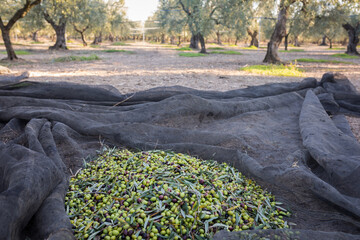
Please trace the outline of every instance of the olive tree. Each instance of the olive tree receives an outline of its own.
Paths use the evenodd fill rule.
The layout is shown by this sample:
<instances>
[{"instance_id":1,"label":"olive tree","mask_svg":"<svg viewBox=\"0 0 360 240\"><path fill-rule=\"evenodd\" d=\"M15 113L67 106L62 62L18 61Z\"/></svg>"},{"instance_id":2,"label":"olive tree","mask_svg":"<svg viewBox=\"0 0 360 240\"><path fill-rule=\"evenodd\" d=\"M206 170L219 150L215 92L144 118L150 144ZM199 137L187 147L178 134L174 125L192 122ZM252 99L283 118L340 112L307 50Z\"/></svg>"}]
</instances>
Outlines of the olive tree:
<instances>
[{"instance_id":1,"label":"olive tree","mask_svg":"<svg viewBox=\"0 0 360 240\"><path fill-rule=\"evenodd\" d=\"M251 1L247 1L247 2L243 4L246 9L242 10L247 18L248 19L248 23L246 28L247 32L250 37L250 46L254 46L259 47L259 40L258 38L261 33L258 31L260 31L259 27L260 21L264 20L271 23L272 20L273 22L273 15L275 2L274 0L262 1L255 0Z\"/></svg>"},{"instance_id":2,"label":"olive tree","mask_svg":"<svg viewBox=\"0 0 360 240\"><path fill-rule=\"evenodd\" d=\"M282 62L281 61L278 55L278 49L283 39L286 36L287 32L287 28L286 30L287 23L289 16L290 10L293 4L298 4L297 9L300 9L300 11L303 11L305 6L306 6L307 0L280 0L278 16L276 25L269 42L267 48L267 52L263 62L268 63L278 64Z\"/></svg>"},{"instance_id":3,"label":"olive tree","mask_svg":"<svg viewBox=\"0 0 360 240\"><path fill-rule=\"evenodd\" d=\"M66 27L70 17L71 17L71 12L74 5L69 3L74 3L66 0L43 0L41 5L43 13L45 19L52 27L56 34L56 43L48 49L54 50L58 50L60 49L67 50L66 39L65 35L66 33Z\"/></svg>"},{"instance_id":4,"label":"olive tree","mask_svg":"<svg viewBox=\"0 0 360 240\"><path fill-rule=\"evenodd\" d=\"M90 31L97 27L101 24L105 24L104 19L106 19L106 5L102 1L98 0L76 0L74 5L71 11L71 16L70 21L75 31L80 34L82 41L84 46L87 46L85 35L85 31L90 30Z\"/></svg>"},{"instance_id":5,"label":"olive tree","mask_svg":"<svg viewBox=\"0 0 360 240\"><path fill-rule=\"evenodd\" d=\"M26 16L32 8L41 3L41 0L3 0L2 4L0 4L0 28L2 33L2 37L6 48L7 56L7 60L14 60L18 59L12 46L10 35L10 31L17 21L22 18Z\"/></svg>"},{"instance_id":6,"label":"olive tree","mask_svg":"<svg viewBox=\"0 0 360 240\"><path fill-rule=\"evenodd\" d=\"M43 16L40 5L36 5L23 19L20 20L22 27L26 32L31 34L31 37L33 41L37 42L38 40L38 32L46 27L46 22Z\"/></svg>"},{"instance_id":7,"label":"olive tree","mask_svg":"<svg viewBox=\"0 0 360 240\"><path fill-rule=\"evenodd\" d=\"M125 34L129 34L132 23L127 19L126 14L126 12L123 7L124 7L124 0L120 0L118 1L108 1L107 12L108 18L107 16L108 22L109 40L114 42L114 35L117 38L124 35Z\"/></svg>"},{"instance_id":8,"label":"olive tree","mask_svg":"<svg viewBox=\"0 0 360 240\"><path fill-rule=\"evenodd\" d=\"M165 43L165 35L169 35L172 44L174 44L174 38L178 36L178 46L181 42L181 35L183 31L186 27L186 16L182 10L173 2L169 1L160 1L159 10L155 14L155 18L158 22L159 30L158 30L161 34L161 43Z\"/></svg>"},{"instance_id":9,"label":"olive tree","mask_svg":"<svg viewBox=\"0 0 360 240\"><path fill-rule=\"evenodd\" d=\"M350 55L359 55L359 53L356 48L359 43L360 25L360 20L359 16L354 15L350 17L350 18L347 22L342 25L343 27L346 31L348 35L348 42L347 49L346 53Z\"/></svg>"},{"instance_id":10,"label":"olive tree","mask_svg":"<svg viewBox=\"0 0 360 240\"><path fill-rule=\"evenodd\" d=\"M290 35L293 35L294 39L294 45L298 47L300 46L299 41L298 39L300 35L308 31L312 23L314 18L313 11L311 11L312 7L308 3L306 10L306 12L302 11L293 6L293 7L290 12L290 18L288 22L287 23L286 30L286 34L284 38L284 42L285 50L288 50L288 40Z\"/></svg>"},{"instance_id":11,"label":"olive tree","mask_svg":"<svg viewBox=\"0 0 360 240\"><path fill-rule=\"evenodd\" d=\"M220 7L218 4L219 1L203 0L177 0L178 4L186 15L186 21L190 31L192 35L190 47L197 48L197 43L199 40L201 47L200 53L206 53L205 41L204 37L210 33L215 23L212 20L213 15L218 11Z\"/></svg>"},{"instance_id":12,"label":"olive tree","mask_svg":"<svg viewBox=\"0 0 360 240\"><path fill-rule=\"evenodd\" d=\"M342 19L345 13L345 12L340 9L336 8L332 8L334 9L328 9L322 13L322 14L315 17L313 26L311 26L310 30L313 35L317 35L320 37L324 37L328 39L330 44L330 48L334 47L333 46L333 41L334 39L339 37L344 34L344 32L340 19Z\"/></svg>"},{"instance_id":13,"label":"olive tree","mask_svg":"<svg viewBox=\"0 0 360 240\"><path fill-rule=\"evenodd\" d=\"M229 31L229 35L235 36L235 45L237 44L238 40L242 39L246 36L247 32L247 28L252 20L255 20L248 17L252 17L252 12L251 14L249 10L253 8L252 1L236 1L229 0L229 1L217 2L220 6L217 12L212 17L216 23L222 25Z\"/></svg>"}]
</instances>

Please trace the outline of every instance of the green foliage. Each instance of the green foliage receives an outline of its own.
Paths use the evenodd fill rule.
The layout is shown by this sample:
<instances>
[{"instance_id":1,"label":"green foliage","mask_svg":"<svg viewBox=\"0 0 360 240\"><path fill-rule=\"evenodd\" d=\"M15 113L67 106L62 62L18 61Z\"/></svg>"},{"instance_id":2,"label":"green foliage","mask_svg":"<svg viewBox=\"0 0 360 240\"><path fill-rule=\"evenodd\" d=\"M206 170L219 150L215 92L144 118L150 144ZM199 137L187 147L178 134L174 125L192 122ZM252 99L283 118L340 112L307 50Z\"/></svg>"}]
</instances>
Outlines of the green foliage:
<instances>
[{"instance_id":1,"label":"green foliage","mask_svg":"<svg viewBox=\"0 0 360 240\"><path fill-rule=\"evenodd\" d=\"M342 39L347 36L346 32L342 26L342 24L347 23L354 23L353 18L348 16L355 16L359 14L359 7L354 1L346 0L344 1L334 0L329 3L329 1L323 0L319 1L311 1L310 6L310 13L312 20L309 25L309 30L306 34L308 38L312 39L317 38L321 38L325 36L331 42ZM359 22L359 17L355 17L355 22Z\"/></svg>"},{"instance_id":2,"label":"green foliage","mask_svg":"<svg viewBox=\"0 0 360 240\"><path fill-rule=\"evenodd\" d=\"M14 52L17 54L15 55L30 55L31 53L27 51L23 50L18 50ZM7 54L7 52L5 51L1 52L0 53L1 54Z\"/></svg>"},{"instance_id":3,"label":"green foliage","mask_svg":"<svg viewBox=\"0 0 360 240\"><path fill-rule=\"evenodd\" d=\"M179 36L182 32L187 24L186 20L187 18L184 12L180 10L179 6L178 6L176 1L172 0L166 0L164 1L159 1L160 5L158 11L154 14L154 19L150 19L151 21L145 23L145 27L149 28L156 28L154 29L149 29L149 33L157 36L158 37L162 37L166 34L170 36Z\"/></svg>"},{"instance_id":4,"label":"green foliage","mask_svg":"<svg viewBox=\"0 0 360 240\"><path fill-rule=\"evenodd\" d=\"M107 3L106 7L107 11L107 21L106 28L105 28L110 34L115 35L126 36L130 34L130 27L134 27L133 23L129 22L127 18L126 17L126 13L124 9L123 8L124 4L124 0L108 0Z\"/></svg>"},{"instance_id":5,"label":"green foliage","mask_svg":"<svg viewBox=\"0 0 360 240\"><path fill-rule=\"evenodd\" d=\"M357 56L349 55L345 53L341 53L337 54L329 55L332 57L342 58L351 59L358 59L359 57Z\"/></svg>"},{"instance_id":6,"label":"green foliage","mask_svg":"<svg viewBox=\"0 0 360 240\"><path fill-rule=\"evenodd\" d=\"M301 69L297 68L296 65L291 65L287 66L283 65L251 65L253 66L249 66L241 68L240 70L245 71L256 74L274 76L297 77L303 77L305 76Z\"/></svg>"},{"instance_id":7,"label":"green foliage","mask_svg":"<svg viewBox=\"0 0 360 240\"><path fill-rule=\"evenodd\" d=\"M72 56L60 57L53 60L55 62L63 62L80 61L89 61L100 60L100 59L97 55L93 54L89 56Z\"/></svg>"},{"instance_id":8,"label":"green foliage","mask_svg":"<svg viewBox=\"0 0 360 240\"><path fill-rule=\"evenodd\" d=\"M296 59L297 62L302 62L319 63L333 63L337 64L335 63L349 64L353 64L355 63L342 61L334 60L319 59L307 58L299 58L301 59Z\"/></svg>"},{"instance_id":9,"label":"green foliage","mask_svg":"<svg viewBox=\"0 0 360 240\"><path fill-rule=\"evenodd\" d=\"M283 53L290 52L304 52L304 49L291 49L287 50L279 50L279 52L285 52Z\"/></svg>"},{"instance_id":10,"label":"green foliage","mask_svg":"<svg viewBox=\"0 0 360 240\"><path fill-rule=\"evenodd\" d=\"M187 52L182 52L184 53L179 53L179 56L186 57L199 57L206 56L206 54L199 53Z\"/></svg>"},{"instance_id":11,"label":"green foliage","mask_svg":"<svg viewBox=\"0 0 360 240\"><path fill-rule=\"evenodd\" d=\"M37 5L22 19L20 21L21 26L24 30L24 32L33 34L33 33L45 28L46 26L46 22L43 16L42 12L41 5Z\"/></svg>"},{"instance_id":12,"label":"green foliage","mask_svg":"<svg viewBox=\"0 0 360 240\"><path fill-rule=\"evenodd\" d=\"M70 19L73 14L73 13L75 6L76 1L75 0L70 2L66 0L46 0L42 1L41 6L42 13L49 17L44 19L49 22L53 22L55 25L59 25L66 24L69 18Z\"/></svg>"},{"instance_id":13,"label":"green foliage","mask_svg":"<svg viewBox=\"0 0 360 240\"><path fill-rule=\"evenodd\" d=\"M212 51L209 53L214 54L218 54L233 55L241 55L243 54L237 51L227 50L229 51Z\"/></svg>"},{"instance_id":14,"label":"green foliage","mask_svg":"<svg viewBox=\"0 0 360 240\"><path fill-rule=\"evenodd\" d=\"M18 10L24 8L25 3L27 2L32 3L36 1L32 0L30 1L20 0L1 0L0 9L0 14L2 22L6 25L8 22L15 14ZM25 13L21 18L25 17L31 10L29 12L25 12Z\"/></svg>"}]
</instances>

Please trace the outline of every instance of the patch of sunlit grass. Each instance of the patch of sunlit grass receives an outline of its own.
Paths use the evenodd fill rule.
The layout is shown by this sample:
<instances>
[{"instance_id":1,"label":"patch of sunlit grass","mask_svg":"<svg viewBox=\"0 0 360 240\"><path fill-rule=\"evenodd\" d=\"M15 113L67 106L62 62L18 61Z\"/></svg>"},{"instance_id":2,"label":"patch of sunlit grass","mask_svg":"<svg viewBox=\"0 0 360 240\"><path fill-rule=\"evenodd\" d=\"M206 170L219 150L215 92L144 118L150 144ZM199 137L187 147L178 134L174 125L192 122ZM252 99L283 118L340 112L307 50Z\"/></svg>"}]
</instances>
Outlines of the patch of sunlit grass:
<instances>
[{"instance_id":1,"label":"patch of sunlit grass","mask_svg":"<svg viewBox=\"0 0 360 240\"><path fill-rule=\"evenodd\" d=\"M199 57L206 56L206 54L199 53L187 52L182 52L184 53L179 53L179 56L186 57Z\"/></svg>"},{"instance_id":2,"label":"patch of sunlit grass","mask_svg":"<svg viewBox=\"0 0 360 240\"><path fill-rule=\"evenodd\" d=\"M218 54L233 55L241 55L243 54L237 51L234 51L230 50L228 51L213 51L209 53L214 54Z\"/></svg>"},{"instance_id":3,"label":"patch of sunlit grass","mask_svg":"<svg viewBox=\"0 0 360 240\"><path fill-rule=\"evenodd\" d=\"M330 56L332 57L343 58L352 59L356 59L360 58L358 56L350 55L349 55L345 53L341 53L337 54L334 54Z\"/></svg>"},{"instance_id":4,"label":"patch of sunlit grass","mask_svg":"<svg viewBox=\"0 0 360 240\"><path fill-rule=\"evenodd\" d=\"M337 64L335 63L350 64L355 64L351 62L350 62L334 60L319 59L305 58L299 58L301 59L296 59L297 62L302 62L319 63L333 63Z\"/></svg>"},{"instance_id":5,"label":"patch of sunlit grass","mask_svg":"<svg viewBox=\"0 0 360 240\"><path fill-rule=\"evenodd\" d=\"M345 50L345 48L328 48L328 50Z\"/></svg>"},{"instance_id":6,"label":"patch of sunlit grass","mask_svg":"<svg viewBox=\"0 0 360 240\"><path fill-rule=\"evenodd\" d=\"M72 56L60 57L53 60L55 62L63 62L80 61L89 61L100 60L100 59L97 55L93 54L89 56Z\"/></svg>"},{"instance_id":7,"label":"patch of sunlit grass","mask_svg":"<svg viewBox=\"0 0 360 240\"><path fill-rule=\"evenodd\" d=\"M178 48L174 50L181 51L189 51L194 50L189 47L180 47L182 48Z\"/></svg>"},{"instance_id":8,"label":"patch of sunlit grass","mask_svg":"<svg viewBox=\"0 0 360 240\"><path fill-rule=\"evenodd\" d=\"M225 50L225 48L221 47L210 47L207 49L216 50Z\"/></svg>"},{"instance_id":9,"label":"patch of sunlit grass","mask_svg":"<svg viewBox=\"0 0 360 240\"><path fill-rule=\"evenodd\" d=\"M15 51L15 54L18 55L28 55L32 54L28 51L22 50L19 50ZM0 54L7 54L7 52L6 51L2 51L1 53L0 51Z\"/></svg>"},{"instance_id":10,"label":"patch of sunlit grass","mask_svg":"<svg viewBox=\"0 0 360 240\"><path fill-rule=\"evenodd\" d=\"M294 65L291 64L287 66L283 65L254 65L241 68L240 69L240 70L245 71L256 74L274 76L298 77L303 77L305 76L302 70L298 68Z\"/></svg>"},{"instance_id":11,"label":"patch of sunlit grass","mask_svg":"<svg viewBox=\"0 0 360 240\"><path fill-rule=\"evenodd\" d=\"M252 46L246 47L241 48L241 49L248 50L256 50L259 48L253 45Z\"/></svg>"},{"instance_id":12,"label":"patch of sunlit grass","mask_svg":"<svg viewBox=\"0 0 360 240\"><path fill-rule=\"evenodd\" d=\"M135 53L132 51L125 50L111 49L107 49L109 50L104 50L101 52L112 53L116 53L118 52L131 54Z\"/></svg>"}]
</instances>

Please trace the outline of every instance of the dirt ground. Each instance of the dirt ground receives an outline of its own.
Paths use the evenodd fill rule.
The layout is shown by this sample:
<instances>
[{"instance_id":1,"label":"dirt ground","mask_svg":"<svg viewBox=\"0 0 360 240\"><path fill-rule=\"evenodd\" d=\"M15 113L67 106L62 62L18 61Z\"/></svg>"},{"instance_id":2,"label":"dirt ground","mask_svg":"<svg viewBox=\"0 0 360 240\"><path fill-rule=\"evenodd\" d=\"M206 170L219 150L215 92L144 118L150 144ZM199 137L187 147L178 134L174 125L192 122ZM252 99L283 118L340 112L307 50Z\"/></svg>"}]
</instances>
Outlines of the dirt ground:
<instances>
[{"instance_id":1,"label":"dirt ground","mask_svg":"<svg viewBox=\"0 0 360 240\"><path fill-rule=\"evenodd\" d=\"M113 46L109 44L104 44L97 48L89 47L82 47L79 43L69 44L70 51L47 51L49 44L32 44L16 45L15 49L28 51L32 54L18 56L25 60L17 63L0 63L7 66L15 73L30 71L30 81L52 82L57 81L66 81L84 84L98 85L106 84L114 86L122 93L126 93L149 89L154 87L179 85L196 89L225 91L250 86L276 82L300 81L302 78L257 75L238 70L242 66L261 64L266 52L265 47L257 50L250 50L240 49L246 45L237 47L221 46L229 50L240 51L243 55L210 54L204 57L179 57L179 52L169 45L158 45L139 42L140 43L130 43L126 46ZM340 59L329 56L336 53L344 53L345 50L331 50L326 46L309 45L300 47L305 52L294 52L280 53L281 60L290 61L300 58L313 58L346 61L354 64L304 63L298 63L298 67L304 69L306 77L314 77L318 79L326 72L340 72L346 75L360 92L360 58L354 59ZM94 53L102 59L95 61L71 62L54 62L55 58L74 55L81 56L87 56ZM360 140L360 118L349 117L348 119L351 124L354 133ZM131 51L134 53L124 53L118 52L108 53L103 50L120 49ZM207 44L208 48L220 46ZM0 51L5 51L4 46L0 46ZM0 58L5 55L0 53Z\"/></svg>"}]
</instances>

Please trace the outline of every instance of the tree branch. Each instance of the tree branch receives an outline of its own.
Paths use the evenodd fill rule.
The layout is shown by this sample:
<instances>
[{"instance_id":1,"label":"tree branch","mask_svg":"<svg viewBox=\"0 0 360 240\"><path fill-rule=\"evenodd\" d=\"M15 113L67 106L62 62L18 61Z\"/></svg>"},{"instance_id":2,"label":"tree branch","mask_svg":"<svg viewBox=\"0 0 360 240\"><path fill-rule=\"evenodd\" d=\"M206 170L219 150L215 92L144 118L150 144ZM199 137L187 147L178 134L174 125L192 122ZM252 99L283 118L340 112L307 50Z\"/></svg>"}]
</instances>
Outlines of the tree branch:
<instances>
[{"instance_id":1,"label":"tree branch","mask_svg":"<svg viewBox=\"0 0 360 240\"><path fill-rule=\"evenodd\" d=\"M91 25L87 25L83 30L84 33L90 26Z\"/></svg>"},{"instance_id":2,"label":"tree branch","mask_svg":"<svg viewBox=\"0 0 360 240\"><path fill-rule=\"evenodd\" d=\"M26 2L23 8L19 9L13 16L9 21L7 25L3 27L5 27L8 30L10 30L16 22L18 20L26 16L26 15L35 5L40 4L41 0L34 0L32 3L30 0L26 0Z\"/></svg>"},{"instance_id":3,"label":"tree branch","mask_svg":"<svg viewBox=\"0 0 360 240\"><path fill-rule=\"evenodd\" d=\"M81 30L78 29L75 24L73 24L74 30L79 33L83 33L91 26L89 25L88 25L84 28Z\"/></svg>"},{"instance_id":4,"label":"tree branch","mask_svg":"<svg viewBox=\"0 0 360 240\"><path fill-rule=\"evenodd\" d=\"M185 7L182 1L183 0L179 0L179 4L180 4L184 12L186 13L190 16L191 16L191 12L187 9Z\"/></svg>"},{"instance_id":5,"label":"tree branch","mask_svg":"<svg viewBox=\"0 0 360 240\"><path fill-rule=\"evenodd\" d=\"M51 19L50 15L46 12L43 12L44 17L47 22L51 25L54 27L52 28L56 27L56 26L55 22Z\"/></svg>"},{"instance_id":6,"label":"tree branch","mask_svg":"<svg viewBox=\"0 0 360 240\"><path fill-rule=\"evenodd\" d=\"M355 26L356 32L360 32L360 22L358 22L356 28Z\"/></svg>"},{"instance_id":7,"label":"tree branch","mask_svg":"<svg viewBox=\"0 0 360 240\"><path fill-rule=\"evenodd\" d=\"M2 29L6 28L5 27L2 20L1 15L0 18L0 28Z\"/></svg>"},{"instance_id":8,"label":"tree branch","mask_svg":"<svg viewBox=\"0 0 360 240\"><path fill-rule=\"evenodd\" d=\"M220 20L218 19L216 19L211 16L210 15L210 19L211 19L216 23L214 24L219 25L220 24Z\"/></svg>"},{"instance_id":9,"label":"tree branch","mask_svg":"<svg viewBox=\"0 0 360 240\"><path fill-rule=\"evenodd\" d=\"M209 16L212 17L212 16L215 12L217 8L216 6L211 12Z\"/></svg>"},{"instance_id":10,"label":"tree branch","mask_svg":"<svg viewBox=\"0 0 360 240\"><path fill-rule=\"evenodd\" d=\"M343 27L346 31L353 30L354 30L353 26L350 25L352 24L347 23L342 25Z\"/></svg>"}]
</instances>

